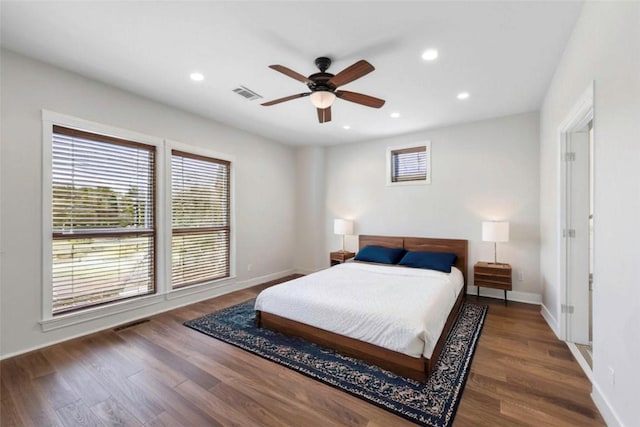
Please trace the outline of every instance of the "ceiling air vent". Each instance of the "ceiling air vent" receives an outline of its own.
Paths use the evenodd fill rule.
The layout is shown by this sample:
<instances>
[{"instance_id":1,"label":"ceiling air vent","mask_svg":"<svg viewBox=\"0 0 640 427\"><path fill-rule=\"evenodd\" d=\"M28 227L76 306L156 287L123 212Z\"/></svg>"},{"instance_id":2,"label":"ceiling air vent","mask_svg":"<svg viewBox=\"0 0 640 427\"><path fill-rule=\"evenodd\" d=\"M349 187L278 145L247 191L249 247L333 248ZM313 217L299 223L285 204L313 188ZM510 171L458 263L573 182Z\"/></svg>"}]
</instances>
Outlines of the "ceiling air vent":
<instances>
[{"instance_id":1,"label":"ceiling air vent","mask_svg":"<svg viewBox=\"0 0 640 427\"><path fill-rule=\"evenodd\" d=\"M253 100L262 98L262 96L243 86L240 86L232 90L234 92L249 100Z\"/></svg>"}]
</instances>

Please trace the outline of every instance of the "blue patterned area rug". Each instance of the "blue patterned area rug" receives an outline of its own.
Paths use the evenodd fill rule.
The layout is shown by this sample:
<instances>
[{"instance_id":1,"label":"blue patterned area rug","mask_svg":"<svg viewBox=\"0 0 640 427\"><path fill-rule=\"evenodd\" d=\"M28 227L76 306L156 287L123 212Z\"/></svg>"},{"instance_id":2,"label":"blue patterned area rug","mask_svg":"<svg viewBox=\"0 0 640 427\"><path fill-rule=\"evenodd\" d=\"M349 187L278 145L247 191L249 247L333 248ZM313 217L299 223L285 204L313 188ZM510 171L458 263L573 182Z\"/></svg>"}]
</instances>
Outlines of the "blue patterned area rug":
<instances>
[{"instance_id":1,"label":"blue patterned area rug","mask_svg":"<svg viewBox=\"0 0 640 427\"><path fill-rule=\"evenodd\" d=\"M424 383L401 377L387 371L354 358L350 358L298 338L289 337L266 329L257 328L254 323L254 299L246 302L184 323L188 327L236 346L342 390L423 426L451 426L470 368L472 360L487 312L487 306L465 303L448 337L440 358L428 380Z\"/></svg>"}]
</instances>

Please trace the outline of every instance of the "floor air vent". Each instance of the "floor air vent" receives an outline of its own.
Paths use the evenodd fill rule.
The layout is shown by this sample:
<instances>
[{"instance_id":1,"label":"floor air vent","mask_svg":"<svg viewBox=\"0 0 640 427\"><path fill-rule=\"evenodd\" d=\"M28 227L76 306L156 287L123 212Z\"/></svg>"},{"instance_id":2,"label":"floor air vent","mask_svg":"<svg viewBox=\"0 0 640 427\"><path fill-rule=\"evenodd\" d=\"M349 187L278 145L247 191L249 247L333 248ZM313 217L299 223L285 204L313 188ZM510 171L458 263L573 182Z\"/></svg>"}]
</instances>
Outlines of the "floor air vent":
<instances>
[{"instance_id":1,"label":"floor air vent","mask_svg":"<svg viewBox=\"0 0 640 427\"><path fill-rule=\"evenodd\" d=\"M262 98L262 96L243 86L240 86L232 90L234 92L249 100L253 100Z\"/></svg>"},{"instance_id":2,"label":"floor air vent","mask_svg":"<svg viewBox=\"0 0 640 427\"><path fill-rule=\"evenodd\" d=\"M115 332L118 332L123 330L129 328L148 322L149 322L149 319L142 319L137 321L136 321L116 327L112 330Z\"/></svg>"}]
</instances>

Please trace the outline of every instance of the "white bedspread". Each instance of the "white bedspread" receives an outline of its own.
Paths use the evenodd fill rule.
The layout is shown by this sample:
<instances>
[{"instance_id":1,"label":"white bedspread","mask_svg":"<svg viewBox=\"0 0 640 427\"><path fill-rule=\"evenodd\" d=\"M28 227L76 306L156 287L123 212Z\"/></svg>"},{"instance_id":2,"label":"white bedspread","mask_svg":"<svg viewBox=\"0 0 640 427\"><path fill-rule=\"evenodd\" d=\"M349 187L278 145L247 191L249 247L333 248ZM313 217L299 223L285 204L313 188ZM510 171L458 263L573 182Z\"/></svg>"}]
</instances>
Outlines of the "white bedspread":
<instances>
[{"instance_id":1,"label":"white bedspread","mask_svg":"<svg viewBox=\"0 0 640 427\"><path fill-rule=\"evenodd\" d=\"M448 316L463 285L463 274L453 266L451 274L430 270L393 266L373 265L354 262L349 262L266 289L259 294L255 305L256 309L405 354L414 357L430 357Z\"/></svg>"}]
</instances>

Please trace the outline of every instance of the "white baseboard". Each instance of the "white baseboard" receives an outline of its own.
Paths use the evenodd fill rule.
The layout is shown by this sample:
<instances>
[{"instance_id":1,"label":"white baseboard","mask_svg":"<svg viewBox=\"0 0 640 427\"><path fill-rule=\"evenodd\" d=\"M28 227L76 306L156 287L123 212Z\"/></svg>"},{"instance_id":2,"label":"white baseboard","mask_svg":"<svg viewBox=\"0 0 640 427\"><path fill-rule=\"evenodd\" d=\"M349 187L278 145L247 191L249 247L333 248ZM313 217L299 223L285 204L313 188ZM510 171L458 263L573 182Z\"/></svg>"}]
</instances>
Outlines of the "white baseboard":
<instances>
[{"instance_id":1,"label":"white baseboard","mask_svg":"<svg viewBox=\"0 0 640 427\"><path fill-rule=\"evenodd\" d=\"M566 343L570 351L589 380L593 384L594 380L593 373L591 368L588 364L584 357L580 352L575 343L566 341Z\"/></svg>"},{"instance_id":2,"label":"white baseboard","mask_svg":"<svg viewBox=\"0 0 640 427\"><path fill-rule=\"evenodd\" d=\"M288 276L296 273L296 269L288 269L282 271L262 276L249 279L241 282L237 282L238 289L242 289L250 287Z\"/></svg>"},{"instance_id":3,"label":"white baseboard","mask_svg":"<svg viewBox=\"0 0 640 427\"><path fill-rule=\"evenodd\" d=\"M296 268L295 271L296 274L300 274L307 275L320 271L320 269L316 269L300 268Z\"/></svg>"},{"instance_id":4,"label":"white baseboard","mask_svg":"<svg viewBox=\"0 0 640 427\"><path fill-rule=\"evenodd\" d=\"M543 317L554 333L560 340L565 340L561 333L561 329L559 324L557 320L551 313L544 304L541 304L541 313Z\"/></svg>"},{"instance_id":5,"label":"white baseboard","mask_svg":"<svg viewBox=\"0 0 640 427\"><path fill-rule=\"evenodd\" d=\"M619 417L606 398L599 386L596 382L592 382L592 390L591 397L600 413L602 416L608 427L624 427L624 425L621 421Z\"/></svg>"},{"instance_id":6,"label":"white baseboard","mask_svg":"<svg viewBox=\"0 0 640 427\"><path fill-rule=\"evenodd\" d=\"M539 305L541 304L541 295L533 293L514 291L507 291L507 300L532 304ZM504 291L499 289L485 288L480 287L480 296L500 299L504 299ZM467 295L477 295L477 288L474 286L467 286Z\"/></svg>"}]
</instances>

